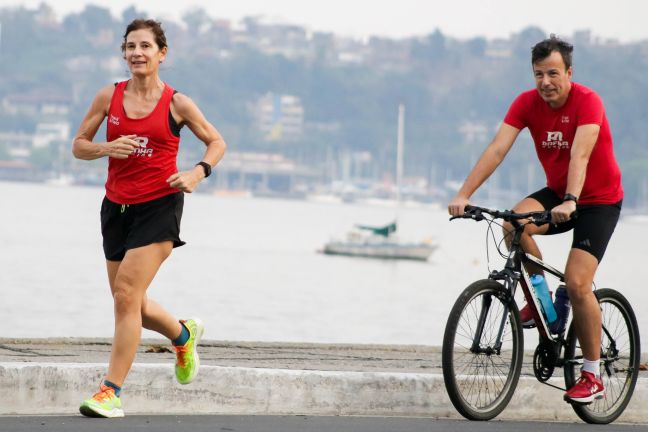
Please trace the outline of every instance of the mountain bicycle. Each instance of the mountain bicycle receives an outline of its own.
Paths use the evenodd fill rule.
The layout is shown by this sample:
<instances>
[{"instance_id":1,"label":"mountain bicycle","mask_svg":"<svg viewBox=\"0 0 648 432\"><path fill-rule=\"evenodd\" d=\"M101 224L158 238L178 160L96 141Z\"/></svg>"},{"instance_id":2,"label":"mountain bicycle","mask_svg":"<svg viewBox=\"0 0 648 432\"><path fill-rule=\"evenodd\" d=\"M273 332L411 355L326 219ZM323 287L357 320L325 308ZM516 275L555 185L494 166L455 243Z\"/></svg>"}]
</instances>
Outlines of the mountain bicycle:
<instances>
[{"instance_id":1,"label":"mountain bicycle","mask_svg":"<svg viewBox=\"0 0 648 432\"><path fill-rule=\"evenodd\" d=\"M501 225L497 220L508 221L513 227L508 255L500 251L500 242L495 245L506 262L502 270L493 270L487 278L470 284L457 299L450 313L445 329L442 351L442 366L445 386L452 403L461 415L470 420L490 420L501 413L512 398L520 377L524 351L523 330L518 308L514 298L517 288L521 288L530 307L539 333L539 341L533 356L533 371L538 381L561 390L565 390L548 382L556 368L563 368L564 382L568 389L579 379L583 358L572 321L558 334L551 334L551 328L544 315L524 265L529 261L564 283L564 274L537 258L522 251L520 240L526 224L544 225L551 222L550 211L521 213L494 210L467 205L464 214L450 219L465 218L488 222L488 229L494 236L492 224ZM608 424L621 415L632 397L640 366L640 336L635 314L628 300L620 292L607 288L594 288L602 312L601 375L607 396L588 405L571 404L577 415L587 423Z\"/></svg>"}]
</instances>

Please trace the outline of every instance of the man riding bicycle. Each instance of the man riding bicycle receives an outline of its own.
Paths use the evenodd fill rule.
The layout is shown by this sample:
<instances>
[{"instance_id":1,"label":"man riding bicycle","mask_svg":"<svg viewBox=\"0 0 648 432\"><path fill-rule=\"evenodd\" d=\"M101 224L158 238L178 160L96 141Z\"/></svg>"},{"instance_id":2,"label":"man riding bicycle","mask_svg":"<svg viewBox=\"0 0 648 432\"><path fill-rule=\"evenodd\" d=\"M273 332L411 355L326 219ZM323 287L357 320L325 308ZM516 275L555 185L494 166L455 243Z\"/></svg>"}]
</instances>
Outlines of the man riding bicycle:
<instances>
[{"instance_id":1,"label":"man riding bicycle","mask_svg":"<svg viewBox=\"0 0 648 432\"><path fill-rule=\"evenodd\" d=\"M562 233L573 229L573 239L565 270L565 280L573 312L573 320L584 358L581 379L565 393L564 398L569 403L587 404L604 396L604 387L600 377L601 312L592 288L595 273L618 221L623 197L621 174L614 155L611 133L602 100L593 90L572 81L572 45L552 35L532 48L532 67L537 88L521 93L512 103L502 125L448 206L449 213L454 216L462 215L470 197L489 177L501 163L523 129L528 127L534 142L537 155L546 174L547 186L523 199L512 209L518 212L551 210L552 224L539 226L527 223L521 242L525 251L541 259L541 252L532 236ZM522 322L534 322L528 304L520 312ZM531 273L543 274L530 263L527 270ZM512 229L511 224L504 224L505 238ZM570 218L577 209L578 218Z\"/></svg>"}]
</instances>

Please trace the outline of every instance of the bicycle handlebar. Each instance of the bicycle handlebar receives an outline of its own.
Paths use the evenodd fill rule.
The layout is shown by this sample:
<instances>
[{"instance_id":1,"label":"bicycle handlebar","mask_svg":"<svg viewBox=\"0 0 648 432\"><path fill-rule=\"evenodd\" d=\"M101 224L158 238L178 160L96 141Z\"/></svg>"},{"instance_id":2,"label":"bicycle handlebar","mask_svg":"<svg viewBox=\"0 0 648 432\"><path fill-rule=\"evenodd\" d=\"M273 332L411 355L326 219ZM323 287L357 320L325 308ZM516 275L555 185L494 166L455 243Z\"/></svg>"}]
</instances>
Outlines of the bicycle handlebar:
<instances>
[{"instance_id":1,"label":"bicycle handlebar","mask_svg":"<svg viewBox=\"0 0 648 432\"><path fill-rule=\"evenodd\" d=\"M546 224L551 223L551 213L549 210L520 213L515 212L511 210L505 210L501 211L477 206L467 205L464 209L464 214L459 216L452 216L449 220L460 219L458 218L472 219L476 221L480 221L485 219L484 214L488 214L497 219L502 219L506 221L529 219L529 222L539 226ZM572 217L576 216L575 211Z\"/></svg>"}]
</instances>

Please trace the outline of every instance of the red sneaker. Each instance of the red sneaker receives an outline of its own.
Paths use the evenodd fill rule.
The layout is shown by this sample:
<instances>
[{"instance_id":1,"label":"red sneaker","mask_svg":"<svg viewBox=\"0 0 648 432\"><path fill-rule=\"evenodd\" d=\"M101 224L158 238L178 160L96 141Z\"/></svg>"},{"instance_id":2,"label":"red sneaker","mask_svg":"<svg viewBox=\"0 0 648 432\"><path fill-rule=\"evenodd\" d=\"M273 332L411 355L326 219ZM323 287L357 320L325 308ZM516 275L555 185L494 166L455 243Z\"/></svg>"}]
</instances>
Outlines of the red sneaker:
<instances>
[{"instance_id":1,"label":"red sneaker","mask_svg":"<svg viewBox=\"0 0 648 432\"><path fill-rule=\"evenodd\" d=\"M532 314L531 309L528 303L525 303L524 307L519 311L519 313L522 325L525 328L534 328L536 325ZM550 295L553 300L553 291L550 291Z\"/></svg>"},{"instance_id":2,"label":"red sneaker","mask_svg":"<svg viewBox=\"0 0 648 432\"><path fill-rule=\"evenodd\" d=\"M592 402L596 399L600 399L605 397L605 390L602 381L593 374L588 372L583 371L580 378L575 385L564 394L564 400L569 403L584 404L588 404Z\"/></svg>"},{"instance_id":3,"label":"red sneaker","mask_svg":"<svg viewBox=\"0 0 648 432\"><path fill-rule=\"evenodd\" d=\"M522 326L526 328L531 328L535 327L535 322L532 314L531 309L528 303L526 303L524 307L519 311L520 319L522 323Z\"/></svg>"}]
</instances>

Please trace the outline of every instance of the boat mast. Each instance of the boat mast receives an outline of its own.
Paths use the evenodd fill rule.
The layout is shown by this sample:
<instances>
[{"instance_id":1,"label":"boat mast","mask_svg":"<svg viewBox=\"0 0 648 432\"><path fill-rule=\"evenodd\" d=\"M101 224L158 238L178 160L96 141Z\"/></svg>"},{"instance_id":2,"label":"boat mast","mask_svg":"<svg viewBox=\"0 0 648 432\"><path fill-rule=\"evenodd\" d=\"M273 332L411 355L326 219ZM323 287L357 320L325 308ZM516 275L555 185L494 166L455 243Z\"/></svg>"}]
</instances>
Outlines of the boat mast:
<instances>
[{"instance_id":1,"label":"boat mast","mask_svg":"<svg viewBox=\"0 0 648 432\"><path fill-rule=\"evenodd\" d=\"M398 121L397 144L396 189L396 219L398 219L398 212L401 200L401 189L403 174L403 161L404 139L404 124L405 108L403 104L399 104L398 109Z\"/></svg>"}]
</instances>

